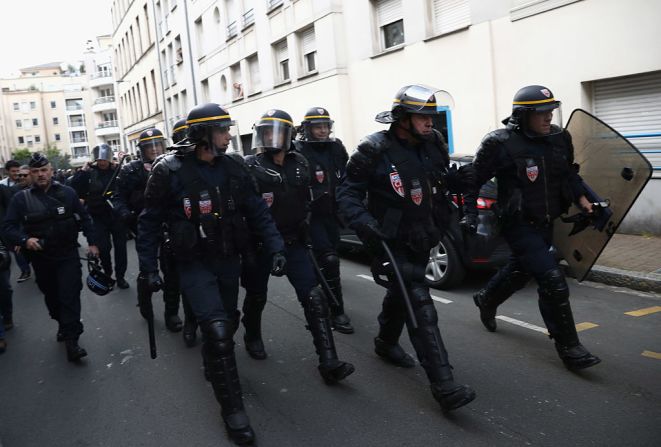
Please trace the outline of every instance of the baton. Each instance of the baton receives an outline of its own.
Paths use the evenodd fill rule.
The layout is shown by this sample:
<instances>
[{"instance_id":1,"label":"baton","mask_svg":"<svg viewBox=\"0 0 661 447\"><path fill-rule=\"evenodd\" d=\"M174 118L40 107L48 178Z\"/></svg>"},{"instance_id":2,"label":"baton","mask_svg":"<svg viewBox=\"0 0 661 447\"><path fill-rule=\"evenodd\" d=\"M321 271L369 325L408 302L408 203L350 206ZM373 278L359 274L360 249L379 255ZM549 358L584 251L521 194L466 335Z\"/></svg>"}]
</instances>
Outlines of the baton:
<instances>
[{"instance_id":1,"label":"baton","mask_svg":"<svg viewBox=\"0 0 661 447\"><path fill-rule=\"evenodd\" d=\"M319 266L313 253L311 248L306 247L306 251L314 267L315 271L327 297L331 299L333 303L337 308L340 304L332 291L325 278Z\"/></svg>"},{"instance_id":2,"label":"baton","mask_svg":"<svg viewBox=\"0 0 661 447\"><path fill-rule=\"evenodd\" d=\"M148 324L148 331L149 339L150 353L151 359L155 359L157 358L157 354L155 336L154 320L153 316L147 320Z\"/></svg>"},{"instance_id":3,"label":"baton","mask_svg":"<svg viewBox=\"0 0 661 447\"><path fill-rule=\"evenodd\" d=\"M389 259L397 281L399 285L411 322L413 330L417 329L418 325L416 319L412 306L408 292L402 276L398 266L392 253L387 243L383 240L381 240L381 244Z\"/></svg>"},{"instance_id":4,"label":"baton","mask_svg":"<svg viewBox=\"0 0 661 447\"><path fill-rule=\"evenodd\" d=\"M122 165L128 154L124 154L120 160L119 160L117 168L115 169L111 178L107 184L102 194L102 198L105 198L107 193L111 186L114 181L118 175L122 166ZM110 209L114 209L114 206L110 200L111 199L106 199L107 204L112 208Z\"/></svg>"}]
</instances>

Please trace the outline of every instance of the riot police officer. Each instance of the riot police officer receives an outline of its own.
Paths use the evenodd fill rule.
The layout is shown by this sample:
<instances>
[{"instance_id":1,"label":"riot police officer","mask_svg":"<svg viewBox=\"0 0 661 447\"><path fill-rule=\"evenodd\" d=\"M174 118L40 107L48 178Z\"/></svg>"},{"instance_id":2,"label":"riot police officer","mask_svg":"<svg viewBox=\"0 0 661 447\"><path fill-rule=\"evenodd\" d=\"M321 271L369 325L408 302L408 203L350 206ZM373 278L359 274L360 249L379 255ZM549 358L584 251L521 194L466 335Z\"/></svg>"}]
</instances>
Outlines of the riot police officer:
<instances>
[{"instance_id":1,"label":"riot police officer","mask_svg":"<svg viewBox=\"0 0 661 447\"><path fill-rule=\"evenodd\" d=\"M174 144L182 142L187 137L188 127L186 122L186 118L182 118L174 123L172 130L172 140Z\"/></svg>"},{"instance_id":2,"label":"riot police officer","mask_svg":"<svg viewBox=\"0 0 661 447\"><path fill-rule=\"evenodd\" d=\"M235 357L233 336L238 324L237 304L240 270L239 254L246 242L250 230L262 234L266 252L272 255L272 274L282 275L285 266L284 245L264 202L256 192L253 181L245 165L224 154L231 140L230 127L234 124L228 112L217 104L210 103L194 107L187 116L188 132L187 147L180 147L180 152L167 155L154 165L145 190L145 208L139 218L137 244L141 272L139 279L153 292L163 286L156 267L162 222L167 222L180 280L181 291L189 300L202 332L203 340L202 353L206 379L211 382L229 437L238 444L252 443L255 436L244 408Z\"/></svg>"},{"instance_id":3,"label":"riot police officer","mask_svg":"<svg viewBox=\"0 0 661 447\"><path fill-rule=\"evenodd\" d=\"M144 207L144 191L151 168L156 158L164 153L165 147L165 139L161 131L155 128L150 128L141 133L138 140L138 146L140 153L140 158L132 161L122 167L116 181L116 187L112 199L116 216L123 221L127 227L133 229L134 234L137 233L137 217ZM163 298L165 306L164 318L167 329L173 332L179 332L182 328L182 322L178 315L179 303L179 286L176 273L171 272L174 264L164 237L160 252L160 264L164 277ZM150 290L138 287L138 295L151 294Z\"/></svg>"},{"instance_id":4,"label":"riot police officer","mask_svg":"<svg viewBox=\"0 0 661 447\"><path fill-rule=\"evenodd\" d=\"M349 317L345 314L340 278L340 261L337 251L340 236L335 191L340 179L344 174L348 156L346 149L340 140L333 136L333 123L327 110L321 107L313 107L307 111L299 128L300 136L294 143L297 150L305 156L309 163L312 174L311 186L313 198L311 205L310 232L315 255L326 280L338 303L329 302L331 314L331 324L336 331L347 334L354 333Z\"/></svg>"},{"instance_id":5,"label":"riot police officer","mask_svg":"<svg viewBox=\"0 0 661 447\"><path fill-rule=\"evenodd\" d=\"M310 170L307 160L292 148L293 123L289 114L281 110L273 109L264 113L254 127L252 145L258 155L246 157L246 161L257 183L259 191L267 204L286 245L285 254L288 266L287 275L303 308L308 328L312 334L315 348L319 358L318 370L326 383L336 383L354 372L353 365L339 360L335 348L326 297L319 286L311 260L308 256L309 232L307 223L310 192ZM266 357L260 331L261 316L266 300L269 275L269 254L258 249L257 261L254 266L247 265L242 280L246 293L243 321L246 331L245 338L246 348L252 357L262 359Z\"/></svg>"},{"instance_id":6,"label":"riot police officer","mask_svg":"<svg viewBox=\"0 0 661 447\"><path fill-rule=\"evenodd\" d=\"M74 190L53 180L53 168L47 159L39 153L34 153L29 162L30 173L34 182L30 188L18 192L11 199L2 228L2 233L13 246L19 246L29 258L33 266L38 287L45 297L45 301L51 318L58 322L57 341L64 340L69 361L76 361L87 355L86 351L78 345L78 340L83 331L83 325L80 319L81 304L80 295L82 288L82 270L77 247L78 231L77 215L88 244L89 255L96 257L99 253L94 238L94 230L90 216L81 204Z\"/></svg>"},{"instance_id":7,"label":"riot police officer","mask_svg":"<svg viewBox=\"0 0 661 447\"><path fill-rule=\"evenodd\" d=\"M569 133L553 123L554 114L561 105L548 88L538 85L522 87L514 96L511 116L504 121L506 127L487 134L479 147L474 163L476 181L471 193L466 196L465 224L472 230L476 229L477 215L475 204L476 196L482 184L495 175L498 186L498 199L503 235L512 252L509 263L502 267L483 289L474 295L474 300L479 309L482 323L491 332L496 330L496 308L534 277L538 285L540 311L560 357L568 369L583 369L597 364L601 360L588 352L579 342L569 301L569 289L563 273L549 249L552 244L553 220L566 212L573 201L588 213L593 209L586 197L582 181L574 164L573 146Z\"/></svg>"},{"instance_id":8,"label":"riot police officer","mask_svg":"<svg viewBox=\"0 0 661 447\"><path fill-rule=\"evenodd\" d=\"M96 234L95 238L99 244L101 264L106 274L110 276L113 270L110 252L114 247L115 274L118 288L125 289L130 286L124 277L127 267L127 232L124 223L115 216L109 202L115 185L113 179L115 167L112 162L113 157L112 150L107 144L102 144L93 148L93 156L94 162L88 170L79 170L72 180L71 184L85 204L86 209L92 217Z\"/></svg>"},{"instance_id":9,"label":"riot police officer","mask_svg":"<svg viewBox=\"0 0 661 447\"><path fill-rule=\"evenodd\" d=\"M444 410L454 410L475 399L475 392L468 386L456 384L438 326L437 313L425 281L425 270L431 249L438 244L450 207L446 194L449 188L461 189L460 174L448 170L449 160L447 147L441 134L432 128L433 116L438 114L437 108L445 93L425 86L411 85L402 88L397 92L390 111L379 113L376 118L377 122L391 124L388 130L371 134L362 140L348 162L345 178L337 190L339 208L349 224L374 255L372 270L376 280L385 276L389 279L377 281L388 287L379 317L380 330L375 342L375 352L384 359L403 367L414 367L414 361L397 343L405 322L412 343L431 384L432 394ZM394 269L382 246L385 239L394 256L399 270L403 272L403 285L397 283ZM411 300L408 304L400 287L405 287ZM407 316L407 304L412 310Z\"/></svg>"}]
</instances>

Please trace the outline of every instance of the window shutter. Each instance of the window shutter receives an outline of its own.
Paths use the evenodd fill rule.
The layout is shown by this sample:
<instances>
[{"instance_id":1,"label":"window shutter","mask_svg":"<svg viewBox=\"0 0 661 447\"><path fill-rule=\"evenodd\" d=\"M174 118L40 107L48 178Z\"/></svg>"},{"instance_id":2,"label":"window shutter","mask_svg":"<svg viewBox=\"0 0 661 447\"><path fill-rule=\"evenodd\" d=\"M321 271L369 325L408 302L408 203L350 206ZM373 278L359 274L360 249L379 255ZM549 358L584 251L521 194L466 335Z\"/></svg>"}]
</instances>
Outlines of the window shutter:
<instances>
[{"instance_id":1,"label":"window shutter","mask_svg":"<svg viewBox=\"0 0 661 447\"><path fill-rule=\"evenodd\" d=\"M470 15L470 8L468 0L433 0L432 8L433 24L433 28L434 34L442 34L466 27L471 24Z\"/></svg>"},{"instance_id":2,"label":"window shutter","mask_svg":"<svg viewBox=\"0 0 661 447\"><path fill-rule=\"evenodd\" d=\"M396 21L402 18L402 4L401 0L379 0L376 4L376 10L377 22L378 28L388 24Z\"/></svg>"},{"instance_id":3,"label":"window shutter","mask_svg":"<svg viewBox=\"0 0 661 447\"><path fill-rule=\"evenodd\" d=\"M276 46L276 58L278 63L288 59L288 50L286 41L283 41Z\"/></svg>"},{"instance_id":4,"label":"window shutter","mask_svg":"<svg viewBox=\"0 0 661 447\"><path fill-rule=\"evenodd\" d=\"M316 50L315 36L314 27L311 27L306 30L302 32L301 39L301 46L303 55L310 53Z\"/></svg>"}]
</instances>

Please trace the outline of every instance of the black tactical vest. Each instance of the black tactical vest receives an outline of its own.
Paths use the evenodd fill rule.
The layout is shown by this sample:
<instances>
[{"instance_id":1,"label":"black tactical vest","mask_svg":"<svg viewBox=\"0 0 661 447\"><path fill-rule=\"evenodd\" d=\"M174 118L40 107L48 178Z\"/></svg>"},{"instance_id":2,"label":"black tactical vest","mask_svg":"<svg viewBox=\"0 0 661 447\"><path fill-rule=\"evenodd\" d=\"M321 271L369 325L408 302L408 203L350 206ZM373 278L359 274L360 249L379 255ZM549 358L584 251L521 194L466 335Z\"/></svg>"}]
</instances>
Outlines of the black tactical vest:
<instances>
[{"instance_id":1,"label":"black tactical vest","mask_svg":"<svg viewBox=\"0 0 661 447\"><path fill-rule=\"evenodd\" d=\"M113 174L113 170L110 168L102 172L98 167L95 166L90 169L90 177L87 197L85 201L88 211L92 214L100 214L109 211L109 207L106 202L107 197L103 197L103 193ZM107 191L111 191L110 187Z\"/></svg>"},{"instance_id":2,"label":"black tactical vest","mask_svg":"<svg viewBox=\"0 0 661 447\"><path fill-rule=\"evenodd\" d=\"M314 213L330 215L336 213L335 196L335 189L338 184L346 165L347 160L347 156L341 144L334 142L326 142L310 143L298 140L293 143L297 150L307 159L311 176L310 186L312 191L312 209Z\"/></svg>"},{"instance_id":3,"label":"black tactical vest","mask_svg":"<svg viewBox=\"0 0 661 447\"><path fill-rule=\"evenodd\" d=\"M276 165L269 155L261 154L247 159L247 163L258 185L258 189L270 210L280 233L286 241L298 238L301 226L307 215L310 196L309 181L310 175L307 160L301 155L295 152L290 152L285 155L283 166Z\"/></svg>"},{"instance_id":4,"label":"black tactical vest","mask_svg":"<svg viewBox=\"0 0 661 447\"><path fill-rule=\"evenodd\" d=\"M189 259L200 253L212 255L229 256L240 253L248 244L248 234L247 227L238 209L237 199L242 198L240 174L228 158L220 157L216 159L217 164L222 162L227 178L221 186L210 185L202 178L197 170L195 157L188 156L182 159L180 168L174 172L183 187L183 191L175 198L179 204L177 208L170 209L168 224L172 246L175 253L182 260Z\"/></svg>"},{"instance_id":5,"label":"black tactical vest","mask_svg":"<svg viewBox=\"0 0 661 447\"><path fill-rule=\"evenodd\" d=\"M572 195L568 179L571 172L571 151L563 134L559 134L537 139L528 138L516 132L512 132L509 139L504 143L506 151L516 166L516 180L511 179L498 187L506 191L499 191L499 195L508 196L498 200L505 204L513 195L520 194L515 189L520 189L521 203L519 207L525 218L537 223L549 223L562 214L566 212L572 201Z\"/></svg>"},{"instance_id":6,"label":"black tactical vest","mask_svg":"<svg viewBox=\"0 0 661 447\"><path fill-rule=\"evenodd\" d=\"M44 240L44 252L54 254L68 251L76 246L78 235L78 227L71 204L67 202L66 194L60 184L54 183L51 187L53 193L49 195L32 189L26 189L19 192L25 197L26 213L23 217L23 227L28 236Z\"/></svg>"},{"instance_id":7,"label":"black tactical vest","mask_svg":"<svg viewBox=\"0 0 661 447\"><path fill-rule=\"evenodd\" d=\"M128 198L128 208L138 214L141 212L144 207L144 192L148 178L148 173L145 169L142 160L134 160L129 163L130 175L137 177L133 181L134 187Z\"/></svg>"}]
</instances>

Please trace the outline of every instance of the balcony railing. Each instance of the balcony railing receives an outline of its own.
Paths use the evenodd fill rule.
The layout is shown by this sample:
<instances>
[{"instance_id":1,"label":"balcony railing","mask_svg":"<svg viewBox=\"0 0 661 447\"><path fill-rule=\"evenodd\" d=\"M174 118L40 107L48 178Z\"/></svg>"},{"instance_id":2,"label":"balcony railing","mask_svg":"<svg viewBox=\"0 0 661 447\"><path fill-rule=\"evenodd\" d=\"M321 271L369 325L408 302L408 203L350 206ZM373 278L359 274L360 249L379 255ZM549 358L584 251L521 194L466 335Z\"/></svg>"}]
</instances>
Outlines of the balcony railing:
<instances>
[{"instance_id":1,"label":"balcony railing","mask_svg":"<svg viewBox=\"0 0 661 447\"><path fill-rule=\"evenodd\" d=\"M118 121L116 120L111 120L107 121L104 121L97 124L96 129L100 129L114 127L118 127Z\"/></svg>"},{"instance_id":2,"label":"balcony railing","mask_svg":"<svg viewBox=\"0 0 661 447\"><path fill-rule=\"evenodd\" d=\"M71 121L70 123L69 121L68 127L85 127L85 125L86 125L84 121Z\"/></svg>"},{"instance_id":3,"label":"balcony railing","mask_svg":"<svg viewBox=\"0 0 661 447\"><path fill-rule=\"evenodd\" d=\"M255 20L254 13L254 9L251 9L247 11L242 15L242 23L243 29L244 29L253 24L254 24Z\"/></svg>"},{"instance_id":4,"label":"balcony railing","mask_svg":"<svg viewBox=\"0 0 661 447\"><path fill-rule=\"evenodd\" d=\"M115 97L113 96L103 96L105 97L100 97L95 100L94 103L95 104L99 104L115 102Z\"/></svg>"},{"instance_id":5,"label":"balcony railing","mask_svg":"<svg viewBox=\"0 0 661 447\"><path fill-rule=\"evenodd\" d=\"M83 143L88 141L87 138L88 137L72 137L71 140L72 143Z\"/></svg>"},{"instance_id":6,"label":"balcony railing","mask_svg":"<svg viewBox=\"0 0 661 447\"><path fill-rule=\"evenodd\" d=\"M233 22L231 22L227 27L227 37L228 39L233 37L237 35L237 22L235 21Z\"/></svg>"},{"instance_id":7,"label":"balcony railing","mask_svg":"<svg viewBox=\"0 0 661 447\"><path fill-rule=\"evenodd\" d=\"M66 105L66 110L68 111L72 111L84 109L82 108L84 107L80 104L76 104L74 105Z\"/></svg>"},{"instance_id":8,"label":"balcony railing","mask_svg":"<svg viewBox=\"0 0 661 447\"><path fill-rule=\"evenodd\" d=\"M270 11L283 4L283 0L267 0L267 11Z\"/></svg>"},{"instance_id":9,"label":"balcony railing","mask_svg":"<svg viewBox=\"0 0 661 447\"><path fill-rule=\"evenodd\" d=\"M97 72L90 75L90 79L95 79L107 77L111 77L112 76L110 72L111 71L99 71L101 72Z\"/></svg>"}]
</instances>

